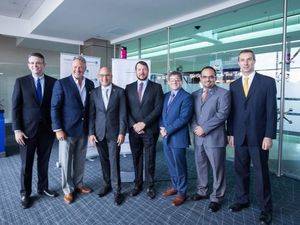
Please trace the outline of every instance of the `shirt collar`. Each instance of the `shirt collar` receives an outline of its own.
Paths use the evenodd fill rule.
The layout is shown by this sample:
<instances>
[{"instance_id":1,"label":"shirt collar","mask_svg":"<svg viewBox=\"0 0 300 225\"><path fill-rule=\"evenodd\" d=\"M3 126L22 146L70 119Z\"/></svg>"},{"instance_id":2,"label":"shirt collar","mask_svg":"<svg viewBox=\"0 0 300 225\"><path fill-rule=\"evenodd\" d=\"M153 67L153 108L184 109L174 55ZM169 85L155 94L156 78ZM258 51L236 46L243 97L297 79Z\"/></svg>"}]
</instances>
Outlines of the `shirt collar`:
<instances>
[{"instance_id":1,"label":"shirt collar","mask_svg":"<svg viewBox=\"0 0 300 225\"><path fill-rule=\"evenodd\" d=\"M245 77L248 77L250 79L248 80L253 80L255 73L255 71L252 72L252 73L247 76L245 76L245 75L241 73L243 79L244 81Z\"/></svg>"},{"instance_id":2,"label":"shirt collar","mask_svg":"<svg viewBox=\"0 0 300 225\"><path fill-rule=\"evenodd\" d=\"M78 86L79 84L79 83L77 79L73 76L73 75L72 73L72 77L74 81ZM83 77L82 84L84 87L85 83L85 77Z\"/></svg>"},{"instance_id":3,"label":"shirt collar","mask_svg":"<svg viewBox=\"0 0 300 225\"><path fill-rule=\"evenodd\" d=\"M148 82L148 79L144 80L143 81L138 79L137 82L138 86L140 83L143 83L144 86L146 86Z\"/></svg>"},{"instance_id":4,"label":"shirt collar","mask_svg":"<svg viewBox=\"0 0 300 225\"><path fill-rule=\"evenodd\" d=\"M112 88L112 84L111 84L107 86L102 86L100 87L104 90L108 90L106 89L110 90Z\"/></svg>"},{"instance_id":5,"label":"shirt collar","mask_svg":"<svg viewBox=\"0 0 300 225\"><path fill-rule=\"evenodd\" d=\"M38 78L39 79L41 80L44 79L44 73L42 76L38 76L34 74L32 74L33 77L36 82Z\"/></svg>"},{"instance_id":6,"label":"shirt collar","mask_svg":"<svg viewBox=\"0 0 300 225\"><path fill-rule=\"evenodd\" d=\"M180 89L174 90L171 91L171 95L174 94L176 96L179 91L181 88Z\"/></svg>"}]
</instances>

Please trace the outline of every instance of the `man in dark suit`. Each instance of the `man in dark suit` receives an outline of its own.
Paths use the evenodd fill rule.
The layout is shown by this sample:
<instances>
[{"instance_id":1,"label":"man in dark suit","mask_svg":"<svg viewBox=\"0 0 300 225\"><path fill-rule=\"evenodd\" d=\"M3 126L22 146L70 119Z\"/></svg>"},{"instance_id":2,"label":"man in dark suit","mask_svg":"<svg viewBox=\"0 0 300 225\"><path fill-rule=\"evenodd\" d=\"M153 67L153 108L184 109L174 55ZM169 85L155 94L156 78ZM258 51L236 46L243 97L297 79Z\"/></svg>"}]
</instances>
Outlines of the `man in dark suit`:
<instances>
[{"instance_id":1,"label":"man in dark suit","mask_svg":"<svg viewBox=\"0 0 300 225\"><path fill-rule=\"evenodd\" d=\"M272 139L276 138L277 109L276 102L276 85L274 79L260 74L254 71L255 57L253 50L242 50L239 55L238 60L242 77L230 84L230 91L232 102L231 112L228 121L229 145L235 148L235 158L234 163L236 175L236 202L229 207L231 211L236 212L249 207L249 196L250 162L252 161L255 177L255 185L257 198L261 209L261 213L259 219L261 224L267 224L271 223L272 217L272 207L271 194L268 163L269 151L272 146Z\"/></svg>"},{"instance_id":2,"label":"man in dark suit","mask_svg":"<svg viewBox=\"0 0 300 225\"><path fill-rule=\"evenodd\" d=\"M62 175L62 187L64 194L64 201L68 204L72 203L74 199L73 191L75 191L81 194L90 193L92 190L90 188L83 186L83 177L87 146L89 105L89 99L90 93L94 86L92 81L84 77L84 73L86 69L86 61L81 55L73 58L72 67L72 74L65 78L58 80L55 84L52 97L51 106L52 128L56 135L56 137L59 141L59 150Z\"/></svg>"},{"instance_id":3,"label":"man in dark suit","mask_svg":"<svg viewBox=\"0 0 300 225\"><path fill-rule=\"evenodd\" d=\"M129 138L132 154L135 173L135 186L131 193L132 196L136 196L142 191L143 179L143 151L145 151L145 179L148 186L147 194L151 199L155 198L154 180L155 168L156 144L159 133L158 121L161 113L162 107L163 92L161 85L148 80L149 69L147 63L140 61L135 66L136 75L138 80L126 86L125 90L127 102L128 112Z\"/></svg>"},{"instance_id":4,"label":"man in dark suit","mask_svg":"<svg viewBox=\"0 0 300 225\"><path fill-rule=\"evenodd\" d=\"M51 128L50 106L53 87L56 80L55 79L44 74L45 67L46 63L43 55L39 53L31 53L28 58L28 67L32 74L16 79L12 97L12 123L16 141L19 145L21 160L21 203L24 209L30 207L30 197L32 189L32 173L35 151L37 154L37 161L38 183L37 190L39 194L52 197L56 197L57 193L48 189L48 167L50 155L54 139L54 134Z\"/></svg>"},{"instance_id":5,"label":"man in dark suit","mask_svg":"<svg viewBox=\"0 0 300 225\"><path fill-rule=\"evenodd\" d=\"M103 67L99 70L98 77L101 85L92 91L91 94L89 116L89 142L94 145L96 145L100 158L104 182L104 187L99 193L99 197L103 197L111 191L113 186L114 194L114 201L116 205L120 205L122 202L121 188L120 171L120 147L124 140L126 132L127 117L126 114L126 101L124 89L112 84L112 74L107 67Z\"/></svg>"},{"instance_id":6,"label":"man in dark suit","mask_svg":"<svg viewBox=\"0 0 300 225\"><path fill-rule=\"evenodd\" d=\"M167 189L162 196L166 197L177 194L176 198L172 201L172 205L177 206L183 204L186 199L187 187L187 175L186 148L190 145L189 128L189 122L193 115L193 97L182 88L182 76L180 72L175 71L168 74L168 83L171 91L165 94L164 98L162 115L160 121L160 133L163 138L163 148L169 171L171 177L172 187Z\"/></svg>"}]
</instances>

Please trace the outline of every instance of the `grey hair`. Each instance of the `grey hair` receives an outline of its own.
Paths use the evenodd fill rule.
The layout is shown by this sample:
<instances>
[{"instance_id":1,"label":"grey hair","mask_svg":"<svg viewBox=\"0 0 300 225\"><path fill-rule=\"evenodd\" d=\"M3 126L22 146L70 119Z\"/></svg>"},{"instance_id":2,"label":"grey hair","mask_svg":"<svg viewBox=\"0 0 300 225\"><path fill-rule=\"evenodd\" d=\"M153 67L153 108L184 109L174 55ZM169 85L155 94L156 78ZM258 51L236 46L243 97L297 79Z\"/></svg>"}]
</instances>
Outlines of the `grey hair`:
<instances>
[{"instance_id":1,"label":"grey hair","mask_svg":"<svg viewBox=\"0 0 300 225\"><path fill-rule=\"evenodd\" d=\"M86 61L84 57L80 55L76 56L73 58L73 61L78 60L85 64L86 64Z\"/></svg>"}]
</instances>

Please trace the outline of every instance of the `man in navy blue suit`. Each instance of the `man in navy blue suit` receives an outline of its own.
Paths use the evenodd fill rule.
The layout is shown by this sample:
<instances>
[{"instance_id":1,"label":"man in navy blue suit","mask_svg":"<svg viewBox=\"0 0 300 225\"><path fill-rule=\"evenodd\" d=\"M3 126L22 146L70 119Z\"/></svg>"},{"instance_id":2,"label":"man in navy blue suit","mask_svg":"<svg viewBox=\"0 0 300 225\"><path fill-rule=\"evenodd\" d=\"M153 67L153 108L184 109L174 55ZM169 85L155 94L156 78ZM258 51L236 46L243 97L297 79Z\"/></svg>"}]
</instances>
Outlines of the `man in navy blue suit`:
<instances>
[{"instance_id":1,"label":"man in navy blue suit","mask_svg":"<svg viewBox=\"0 0 300 225\"><path fill-rule=\"evenodd\" d=\"M90 193L92 190L90 188L83 186L83 177L87 146L88 128L89 102L90 91L95 87L92 81L84 77L84 73L86 69L86 61L81 55L73 58L72 67L72 74L65 78L58 80L55 84L52 97L51 106L52 128L56 134L56 138L59 140L61 171L62 169L62 187L64 194L64 201L68 204L72 203L74 198L73 192L75 191L81 194Z\"/></svg>"},{"instance_id":2,"label":"man in navy blue suit","mask_svg":"<svg viewBox=\"0 0 300 225\"><path fill-rule=\"evenodd\" d=\"M272 207L271 194L268 163L269 151L272 146L272 139L276 138L277 115L276 94L276 85L274 79L260 74L254 71L255 59L254 51L246 49L241 51L238 58L238 62L240 67L241 78L231 83L230 88L231 100L232 104L231 111L228 121L229 145L235 148L235 158L234 162L236 177L236 202L230 206L230 211L237 212L248 207L250 202L249 198L250 162L252 161L255 177L255 186L257 198L261 209L261 213L259 219L261 224L270 224L272 219Z\"/></svg>"},{"instance_id":3,"label":"man in navy blue suit","mask_svg":"<svg viewBox=\"0 0 300 225\"><path fill-rule=\"evenodd\" d=\"M163 148L169 171L171 178L172 187L167 189L162 196L166 197L177 194L175 198L172 202L172 205L177 206L183 204L186 199L187 185L187 174L186 149L190 143L188 124L193 114L193 97L182 88L182 76L180 72L173 71L168 75L168 83L171 91L165 94L162 114L160 122L160 133L163 138Z\"/></svg>"},{"instance_id":4,"label":"man in navy blue suit","mask_svg":"<svg viewBox=\"0 0 300 225\"><path fill-rule=\"evenodd\" d=\"M28 58L28 67L31 72L29 75L18 78L15 83L12 98L12 124L15 135L15 139L19 145L21 161L21 203L23 208L27 208L31 206L30 201L30 197L32 189L32 173L35 151L37 154L38 190L39 195L45 195L51 197L57 197L57 193L48 189L48 167L50 155L54 139L54 134L51 128L50 106L53 87L56 79L44 74L46 63L43 55L39 53L31 53Z\"/></svg>"}]
</instances>

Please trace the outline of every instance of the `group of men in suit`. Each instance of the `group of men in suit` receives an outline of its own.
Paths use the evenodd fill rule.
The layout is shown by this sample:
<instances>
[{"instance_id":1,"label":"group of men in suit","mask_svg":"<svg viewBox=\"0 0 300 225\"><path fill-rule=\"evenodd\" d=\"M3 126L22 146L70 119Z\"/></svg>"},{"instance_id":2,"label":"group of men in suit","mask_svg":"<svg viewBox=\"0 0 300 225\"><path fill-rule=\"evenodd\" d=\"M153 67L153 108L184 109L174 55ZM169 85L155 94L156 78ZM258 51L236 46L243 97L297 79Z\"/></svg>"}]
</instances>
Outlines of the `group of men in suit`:
<instances>
[{"instance_id":1,"label":"group of men in suit","mask_svg":"<svg viewBox=\"0 0 300 225\"><path fill-rule=\"evenodd\" d=\"M120 171L120 147L128 130L135 174L134 187L131 192L131 196L137 196L143 189L143 166L145 161L145 183L147 187L146 193L151 200L157 196L154 185L156 145L160 133L163 140L163 149L171 179L171 187L162 193L164 197L175 195L171 205L178 206L184 203L187 197L187 173L186 150L190 143L189 126L194 134L195 158L198 179L196 192L191 198L196 201L210 198L209 210L215 212L219 210L226 190L225 168L226 146L228 141L230 146L234 147L235 155L234 165L236 176L236 201L229 209L235 213L249 206L249 169L251 160L255 171L256 191L261 210L259 219L262 224L269 224L272 219L272 207L268 163L268 151L272 146L272 139L276 138L276 87L274 79L254 72L255 56L253 50L242 50L238 57L242 77L231 83L228 91L216 85L216 70L208 65L201 70L200 82L203 87L190 95L182 87L182 76L180 72L170 72L167 79L170 91L163 96L162 86L147 79L150 71L146 62L140 60L135 67L137 81L127 85L125 90L113 84L111 71L105 66L100 69L98 75L100 86L94 89L94 83L83 76L86 68L85 59L81 56L75 57L72 64L72 74L64 79L56 80L44 74L45 62L44 57L39 53L30 54L27 64L32 74L16 79L13 95L13 126L15 138L19 145L22 165L21 170L21 203L24 208L30 207L32 171L35 151L37 152L38 172L38 193L56 198L57 193L48 189L48 164L55 133L60 145L60 159L62 175L62 187L66 204L74 201L75 193L86 194L93 190L83 185L83 176L87 142L96 145L100 158L104 184L98 195L102 197L113 191L115 204L119 206L122 202ZM212 193L208 196L208 164L212 166L213 184ZM227 120L227 132L225 127Z\"/></svg>"}]
</instances>

